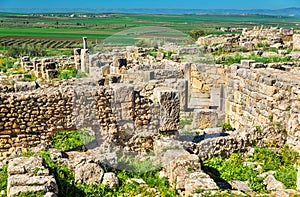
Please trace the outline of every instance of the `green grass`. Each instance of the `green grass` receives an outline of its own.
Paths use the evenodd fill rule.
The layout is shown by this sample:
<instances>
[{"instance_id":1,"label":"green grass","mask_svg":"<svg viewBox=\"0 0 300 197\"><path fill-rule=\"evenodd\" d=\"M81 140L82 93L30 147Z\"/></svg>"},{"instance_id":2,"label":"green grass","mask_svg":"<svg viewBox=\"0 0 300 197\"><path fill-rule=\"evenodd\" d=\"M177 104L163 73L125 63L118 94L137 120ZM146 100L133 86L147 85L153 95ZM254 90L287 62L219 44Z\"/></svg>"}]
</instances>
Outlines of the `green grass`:
<instances>
[{"instance_id":1,"label":"green grass","mask_svg":"<svg viewBox=\"0 0 300 197\"><path fill-rule=\"evenodd\" d=\"M51 143L54 147L64 151L70 150L82 145L83 145L95 139L95 137L91 135L90 136L90 131L86 130L78 130L74 131L60 132L54 135L51 141Z\"/></svg>"},{"instance_id":2,"label":"green grass","mask_svg":"<svg viewBox=\"0 0 300 197\"><path fill-rule=\"evenodd\" d=\"M3 58L0 58L0 71L6 73L8 70L9 69L13 68L14 64L14 60L13 59L5 58L1 59Z\"/></svg>"},{"instance_id":3,"label":"green grass","mask_svg":"<svg viewBox=\"0 0 300 197\"><path fill-rule=\"evenodd\" d=\"M235 180L248 181L250 187L255 191L259 193L268 193L263 183L263 178L258 177L259 174L272 170L276 171L275 178L283 183L287 188L292 189L296 189L297 161L298 163L299 158L298 154L294 151L290 150L286 145L280 150L275 150L271 148L255 148L255 152L253 156L245 157L239 153L233 153L230 158L224 159L221 157L216 157L209 159L203 161L203 170L211 174L214 179L220 181L224 180L229 182ZM246 161L251 162L255 162L254 165L248 166L242 164ZM260 170L254 170L259 165L263 168Z\"/></svg>"},{"instance_id":4,"label":"green grass","mask_svg":"<svg viewBox=\"0 0 300 197\"><path fill-rule=\"evenodd\" d=\"M179 123L181 127L184 127L186 125L192 125L193 120L193 116L184 116L180 118L180 122Z\"/></svg>"},{"instance_id":5,"label":"green grass","mask_svg":"<svg viewBox=\"0 0 300 197\"><path fill-rule=\"evenodd\" d=\"M54 173L59 189L59 196L70 197L93 196L104 196L121 197L127 194L130 196L134 196L138 194L142 194L142 196L152 196L155 194L147 189L150 187L155 188L160 192L160 196L165 197L173 197L178 196L176 190L171 188L166 178L160 179L158 171L148 171L141 174L132 172L122 171L115 171L119 179L120 185L119 187L111 189L101 184L97 185L92 185L80 184L75 181L74 175L67 167L63 165L59 165L52 160L49 152L43 152L39 155L44 158L49 168L50 172ZM149 186L147 187L138 184L134 182L128 182L127 180L133 178L142 178L146 183Z\"/></svg>"},{"instance_id":6,"label":"green grass","mask_svg":"<svg viewBox=\"0 0 300 197\"><path fill-rule=\"evenodd\" d=\"M0 191L4 190L6 194L7 186L7 180L8 176L7 171L7 166L2 167L4 168L0 168Z\"/></svg>"},{"instance_id":7,"label":"green grass","mask_svg":"<svg viewBox=\"0 0 300 197\"><path fill-rule=\"evenodd\" d=\"M103 18L92 18L94 17L80 18L76 17L72 18L64 16L61 14L54 14L54 16L47 14L43 17L33 17L29 14L20 15L16 14L0 13L0 20L3 21L0 26L0 36L20 36L58 38L77 38L79 39L84 36L91 38L100 39L106 38L110 35L124 30L129 28L147 26L162 26L171 28L186 32L193 30L203 30L207 33L211 33L222 34L223 32L216 30L217 27L240 27L258 25L287 27L297 27L296 24L299 23L299 17L287 17L265 16L252 15L246 16L211 15L148 15L126 14L104 14L107 16ZM19 17L17 21L15 16Z\"/></svg>"},{"instance_id":8,"label":"green grass","mask_svg":"<svg viewBox=\"0 0 300 197\"><path fill-rule=\"evenodd\" d=\"M61 79L66 79L77 78L81 78L86 77L86 74L81 71L74 68L65 68L63 69L58 69L58 78Z\"/></svg>"},{"instance_id":9,"label":"green grass","mask_svg":"<svg viewBox=\"0 0 300 197\"><path fill-rule=\"evenodd\" d=\"M70 33L68 29L62 29L59 31L56 30L58 29L50 28L43 29L39 28L0 28L0 36L18 36L35 37L54 38L80 38L84 37L102 39L109 37L110 35L102 34L95 32L87 33L81 32L83 31L75 32L71 32Z\"/></svg>"},{"instance_id":10,"label":"green grass","mask_svg":"<svg viewBox=\"0 0 300 197\"><path fill-rule=\"evenodd\" d=\"M256 62L260 62L265 64L269 63L280 62L290 62L294 60L289 56L282 57L278 55L279 56L263 57L252 54L247 57L242 57L241 54L237 53L236 54L232 54L224 56L220 59L215 62L218 64L222 64L229 65L239 63L242 61L240 60L255 60Z\"/></svg>"}]
</instances>

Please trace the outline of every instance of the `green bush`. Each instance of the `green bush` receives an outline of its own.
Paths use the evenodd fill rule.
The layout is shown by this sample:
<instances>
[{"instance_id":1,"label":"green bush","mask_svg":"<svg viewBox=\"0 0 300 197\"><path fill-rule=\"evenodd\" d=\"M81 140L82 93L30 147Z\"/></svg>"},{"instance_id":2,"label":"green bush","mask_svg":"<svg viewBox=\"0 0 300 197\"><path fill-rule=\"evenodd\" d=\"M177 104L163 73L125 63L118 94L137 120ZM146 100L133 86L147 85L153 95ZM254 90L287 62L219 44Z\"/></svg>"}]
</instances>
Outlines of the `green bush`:
<instances>
[{"instance_id":1,"label":"green bush","mask_svg":"<svg viewBox=\"0 0 300 197\"><path fill-rule=\"evenodd\" d=\"M250 161L259 161L262 163L263 171L267 171L272 170L276 171L275 176L276 179L280 181L288 188L296 189L296 180L297 170L295 167L295 165L299 159L298 153L289 149L288 146L284 146L280 151L277 151L273 149L267 148L257 148L255 149L255 153L251 159L250 157Z\"/></svg>"},{"instance_id":2,"label":"green bush","mask_svg":"<svg viewBox=\"0 0 300 197\"><path fill-rule=\"evenodd\" d=\"M8 69L13 68L14 64L14 61L8 58L3 58L5 59L1 59L0 62L0 71L6 73Z\"/></svg>"},{"instance_id":3,"label":"green bush","mask_svg":"<svg viewBox=\"0 0 300 197\"><path fill-rule=\"evenodd\" d=\"M19 194L18 197L44 197L45 196L45 192L43 191L39 191L41 192L27 192Z\"/></svg>"},{"instance_id":4,"label":"green bush","mask_svg":"<svg viewBox=\"0 0 300 197\"><path fill-rule=\"evenodd\" d=\"M257 47L259 48L270 47L270 45L266 43L259 42L258 44L257 42Z\"/></svg>"},{"instance_id":5,"label":"green bush","mask_svg":"<svg viewBox=\"0 0 300 197\"><path fill-rule=\"evenodd\" d=\"M31 44L25 44L21 45L14 45L9 48L6 54L8 56L18 58L16 57L29 56L33 57L36 56L45 56L47 55L46 51L45 47L44 49L40 44L35 45Z\"/></svg>"},{"instance_id":6,"label":"green bush","mask_svg":"<svg viewBox=\"0 0 300 197\"><path fill-rule=\"evenodd\" d=\"M157 56L157 51L147 51L146 54L152 56L156 58Z\"/></svg>"},{"instance_id":7,"label":"green bush","mask_svg":"<svg viewBox=\"0 0 300 197\"><path fill-rule=\"evenodd\" d=\"M223 123L219 123L219 125L217 125L222 127L222 131L224 132L229 131L233 131L234 129L231 125L230 123L225 122Z\"/></svg>"},{"instance_id":8,"label":"green bush","mask_svg":"<svg viewBox=\"0 0 300 197\"><path fill-rule=\"evenodd\" d=\"M202 30L193 30L189 32L189 34L196 42L198 39L198 38L205 35L205 32Z\"/></svg>"},{"instance_id":9,"label":"green bush","mask_svg":"<svg viewBox=\"0 0 300 197\"><path fill-rule=\"evenodd\" d=\"M26 81L35 81L37 78L34 74L26 73L25 72L23 79L21 80Z\"/></svg>"}]
</instances>

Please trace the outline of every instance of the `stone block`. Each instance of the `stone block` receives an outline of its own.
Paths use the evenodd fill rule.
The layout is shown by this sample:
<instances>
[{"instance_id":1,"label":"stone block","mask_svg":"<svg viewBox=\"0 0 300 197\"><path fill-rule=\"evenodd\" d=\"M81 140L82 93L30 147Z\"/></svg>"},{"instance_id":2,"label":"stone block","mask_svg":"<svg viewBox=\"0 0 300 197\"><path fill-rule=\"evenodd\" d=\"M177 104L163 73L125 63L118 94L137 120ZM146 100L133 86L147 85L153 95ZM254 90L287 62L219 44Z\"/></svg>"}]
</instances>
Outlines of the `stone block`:
<instances>
[{"instance_id":1,"label":"stone block","mask_svg":"<svg viewBox=\"0 0 300 197\"><path fill-rule=\"evenodd\" d=\"M25 82L17 81L16 83L15 81L14 88L16 92L23 91L28 91L35 90L37 85L36 84L35 82Z\"/></svg>"},{"instance_id":2,"label":"stone block","mask_svg":"<svg viewBox=\"0 0 300 197\"><path fill-rule=\"evenodd\" d=\"M257 62L254 60L241 60L241 66L244 68L250 68L252 63L253 63Z\"/></svg>"},{"instance_id":3,"label":"stone block","mask_svg":"<svg viewBox=\"0 0 300 197\"><path fill-rule=\"evenodd\" d=\"M195 129L203 129L215 127L217 126L218 116L216 111L214 110L203 109L199 109L194 111L192 127Z\"/></svg>"},{"instance_id":4,"label":"stone block","mask_svg":"<svg viewBox=\"0 0 300 197\"><path fill-rule=\"evenodd\" d=\"M283 35L289 35L289 36L294 34L294 29L292 28L280 28L279 32Z\"/></svg>"},{"instance_id":5,"label":"stone block","mask_svg":"<svg viewBox=\"0 0 300 197\"><path fill-rule=\"evenodd\" d=\"M191 173L196 172L201 170L201 166L198 155L188 154L182 154L171 161L167 169L167 171L169 175L169 180L172 186L175 186L177 190L181 190L185 189L185 181L189 176Z\"/></svg>"},{"instance_id":6,"label":"stone block","mask_svg":"<svg viewBox=\"0 0 300 197\"><path fill-rule=\"evenodd\" d=\"M185 197L189 197L193 195L194 194L196 190L206 190L204 191L210 190L214 190L219 189L219 188L212 178L207 174L206 174L203 172L194 172L190 174L189 175L185 181Z\"/></svg>"},{"instance_id":7,"label":"stone block","mask_svg":"<svg viewBox=\"0 0 300 197\"><path fill-rule=\"evenodd\" d=\"M98 164L94 163L83 163L83 164L76 166L75 173L75 180L81 182L83 182L87 184L98 184L102 183L102 179L104 175L104 170Z\"/></svg>"},{"instance_id":8,"label":"stone block","mask_svg":"<svg viewBox=\"0 0 300 197\"><path fill-rule=\"evenodd\" d=\"M260 68L265 68L268 66L262 63L252 63L251 66L251 68L255 69Z\"/></svg>"},{"instance_id":9,"label":"stone block","mask_svg":"<svg viewBox=\"0 0 300 197\"><path fill-rule=\"evenodd\" d=\"M163 132L173 132L178 130L179 128L179 124L180 104L180 100L178 91L175 90L170 88L159 87L154 89L154 94L155 100L160 106L160 128L159 130Z\"/></svg>"},{"instance_id":10,"label":"stone block","mask_svg":"<svg viewBox=\"0 0 300 197\"><path fill-rule=\"evenodd\" d=\"M116 103L120 103L133 102L134 100L134 86L132 85L127 84L115 83L116 84L111 84L110 87L111 87L113 91L114 101Z\"/></svg>"},{"instance_id":11,"label":"stone block","mask_svg":"<svg viewBox=\"0 0 300 197\"><path fill-rule=\"evenodd\" d=\"M300 50L300 34L294 34L293 37L293 49L297 49Z\"/></svg>"},{"instance_id":12,"label":"stone block","mask_svg":"<svg viewBox=\"0 0 300 197\"><path fill-rule=\"evenodd\" d=\"M49 171L46 167L44 163L42 158L38 157L28 157L30 158L22 157L18 157L9 161L8 167L8 171L7 192L7 196L11 197L19 195L26 192L33 192L46 191L57 193L58 191L58 186L55 179L52 175L49 175Z\"/></svg>"}]
</instances>

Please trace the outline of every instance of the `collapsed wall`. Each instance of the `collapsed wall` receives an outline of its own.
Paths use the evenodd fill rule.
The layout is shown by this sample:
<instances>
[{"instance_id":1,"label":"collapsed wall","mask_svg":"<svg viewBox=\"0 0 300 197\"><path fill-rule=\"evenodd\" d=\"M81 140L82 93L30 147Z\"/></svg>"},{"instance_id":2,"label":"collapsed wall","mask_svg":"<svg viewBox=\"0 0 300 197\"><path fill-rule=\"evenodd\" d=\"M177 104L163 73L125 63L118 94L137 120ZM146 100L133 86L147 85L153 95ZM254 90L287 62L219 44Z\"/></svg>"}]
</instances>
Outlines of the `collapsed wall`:
<instances>
[{"instance_id":1,"label":"collapsed wall","mask_svg":"<svg viewBox=\"0 0 300 197\"><path fill-rule=\"evenodd\" d=\"M132 85L120 84L114 84L103 86L99 86L95 81L87 80L77 80L73 81L68 81L54 87L40 88L35 90L23 92L0 94L0 159L3 159L15 151L20 147L32 147L50 140L54 133L61 131L85 128L90 128L95 132L96 138L100 136L114 142L120 142L135 135L149 135L157 133L160 131L167 132L178 130L179 126L179 98L180 96L176 90L169 88L155 88L147 97L140 94L136 87Z\"/></svg>"},{"instance_id":2,"label":"collapsed wall","mask_svg":"<svg viewBox=\"0 0 300 197\"><path fill-rule=\"evenodd\" d=\"M256 63L254 61L244 60L241 65L231 65L227 70L228 74L227 95L225 110L227 120L236 128L263 126L269 124L271 124L278 127L280 131L287 134L288 138L288 144L292 146L299 146L300 116L300 74L299 65L291 63L272 63L268 64Z\"/></svg>"}]
</instances>

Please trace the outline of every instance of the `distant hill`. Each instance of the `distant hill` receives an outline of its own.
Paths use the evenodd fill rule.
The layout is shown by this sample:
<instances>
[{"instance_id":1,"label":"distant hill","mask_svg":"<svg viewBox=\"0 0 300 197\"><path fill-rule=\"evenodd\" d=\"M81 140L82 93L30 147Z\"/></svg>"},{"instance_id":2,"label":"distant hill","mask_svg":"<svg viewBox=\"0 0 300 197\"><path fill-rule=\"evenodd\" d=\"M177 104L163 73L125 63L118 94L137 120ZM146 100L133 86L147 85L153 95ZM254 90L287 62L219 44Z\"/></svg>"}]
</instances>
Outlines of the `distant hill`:
<instances>
[{"instance_id":1,"label":"distant hill","mask_svg":"<svg viewBox=\"0 0 300 197\"><path fill-rule=\"evenodd\" d=\"M201 14L206 15L204 14L219 15L250 15L248 14L263 15L296 16L300 16L300 8L291 7L293 8L278 9L274 10L268 9L252 9L248 10L226 9L103 9L79 8L75 8L45 9L41 9L37 8L27 9L16 8L12 9L4 8L0 8L0 12L28 13L71 13L75 12L86 13L120 13L143 14Z\"/></svg>"}]
</instances>

